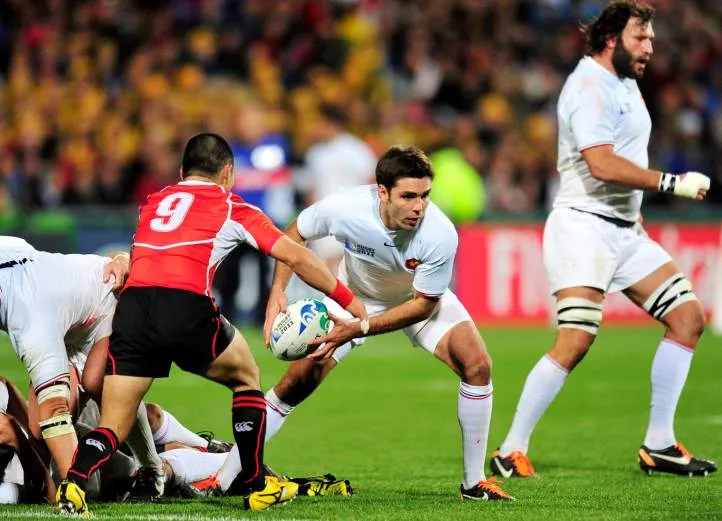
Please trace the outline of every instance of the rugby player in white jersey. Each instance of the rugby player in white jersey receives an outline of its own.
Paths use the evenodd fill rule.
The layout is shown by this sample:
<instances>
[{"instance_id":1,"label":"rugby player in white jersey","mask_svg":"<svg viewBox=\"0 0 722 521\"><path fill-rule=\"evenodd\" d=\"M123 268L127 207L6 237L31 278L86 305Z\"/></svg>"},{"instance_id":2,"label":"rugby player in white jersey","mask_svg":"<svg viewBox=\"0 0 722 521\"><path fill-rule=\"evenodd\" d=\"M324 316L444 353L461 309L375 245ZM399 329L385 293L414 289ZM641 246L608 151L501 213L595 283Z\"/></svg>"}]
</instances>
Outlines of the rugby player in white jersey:
<instances>
[{"instance_id":1,"label":"rugby player in white jersey","mask_svg":"<svg viewBox=\"0 0 722 521\"><path fill-rule=\"evenodd\" d=\"M715 463L695 458L676 440L673 423L676 407L688 373L693 353L706 324L703 310L689 282L665 250L647 236L642 227L640 213L643 190L655 190L702 201L711 183L707 176L694 172L675 175L649 169L647 148L651 129L650 118L636 81L642 77L653 52L652 8L632 0L611 1L586 29L588 52L565 82L558 103L559 138L557 163L562 183L545 227L543 250L551 290L556 299L558 330L553 346L528 375L510 431L498 450L492 455L492 471L503 476L531 476L535 472L526 454L533 428L562 387L569 372L583 359L596 337L602 318L602 303L607 292L622 291L633 302L666 327L651 368L652 393L650 415L646 435L638 456L641 469L687 475L705 475L716 470Z\"/></svg>"},{"instance_id":2,"label":"rugby player in white jersey","mask_svg":"<svg viewBox=\"0 0 722 521\"><path fill-rule=\"evenodd\" d=\"M57 466L61 479L70 468L77 440L71 417L70 368L78 368L80 382L90 394L99 397L112 321L117 301L113 291L122 286L128 273L128 254L120 253L111 258L94 255L67 255L38 251L23 239L0 235L0 329L8 333L13 348L27 369L31 384L29 400L29 426L34 435L43 438ZM130 443L142 463L147 483L139 483L139 495L162 495L162 466L155 449L144 406L139 409L136 423Z\"/></svg>"},{"instance_id":3,"label":"rugby player in white jersey","mask_svg":"<svg viewBox=\"0 0 722 521\"><path fill-rule=\"evenodd\" d=\"M464 478L461 487L462 500L504 500L513 499L484 475L484 459L492 407L491 361L479 333L466 310L449 288L458 241L457 232L448 218L429 199L433 177L431 164L423 152L415 148L395 146L386 151L376 166L376 184L350 188L325 197L304 210L285 232L299 243L332 235L345 246L339 276L365 304L371 318L363 322L342 320L351 316L328 299L323 300L333 315L334 327L328 335L317 340L324 345L307 358L293 363L277 385L266 394L268 423L265 440L270 439L281 427L289 413L313 392L334 367L368 336L402 329L413 345L421 347L438 358L460 377L458 415L462 433ZM278 262L267 308L264 334L268 344L272 320L288 303L284 292L292 273ZM219 486L225 490L238 472L236 458L229 457L218 475Z\"/></svg>"}]
</instances>

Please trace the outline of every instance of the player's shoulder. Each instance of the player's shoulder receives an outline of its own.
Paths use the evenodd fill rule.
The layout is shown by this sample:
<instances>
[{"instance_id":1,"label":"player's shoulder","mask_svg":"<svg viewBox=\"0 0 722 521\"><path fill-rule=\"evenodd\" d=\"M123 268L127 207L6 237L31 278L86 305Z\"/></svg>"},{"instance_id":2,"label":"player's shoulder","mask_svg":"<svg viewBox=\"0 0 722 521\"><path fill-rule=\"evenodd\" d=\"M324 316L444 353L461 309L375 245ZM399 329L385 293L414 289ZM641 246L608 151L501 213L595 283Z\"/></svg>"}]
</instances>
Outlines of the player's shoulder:
<instances>
[{"instance_id":1,"label":"player's shoulder","mask_svg":"<svg viewBox=\"0 0 722 521\"><path fill-rule=\"evenodd\" d=\"M591 93L608 94L612 94L619 83L618 79L598 63L591 56L586 56L580 60L577 66L574 70L568 77L562 91L561 98L573 98L581 96L587 99Z\"/></svg>"}]
</instances>

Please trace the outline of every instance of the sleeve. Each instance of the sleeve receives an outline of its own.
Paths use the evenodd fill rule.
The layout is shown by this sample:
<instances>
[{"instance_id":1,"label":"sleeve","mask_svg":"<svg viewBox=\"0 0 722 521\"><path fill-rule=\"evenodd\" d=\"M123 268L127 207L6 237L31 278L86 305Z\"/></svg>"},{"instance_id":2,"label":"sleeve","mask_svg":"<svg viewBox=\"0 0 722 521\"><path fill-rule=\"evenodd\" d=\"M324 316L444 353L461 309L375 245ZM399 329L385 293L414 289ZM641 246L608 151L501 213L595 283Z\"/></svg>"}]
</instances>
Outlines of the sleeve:
<instances>
[{"instance_id":1,"label":"sleeve","mask_svg":"<svg viewBox=\"0 0 722 521\"><path fill-rule=\"evenodd\" d=\"M259 208L245 203L233 201L232 206L230 220L236 225L240 225L243 231L243 238L250 244L264 254L269 255L271 249L278 239L284 235L282 231L278 229L268 216L263 213Z\"/></svg>"},{"instance_id":2,"label":"sleeve","mask_svg":"<svg viewBox=\"0 0 722 521\"><path fill-rule=\"evenodd\" d=\"M571 130L580 152L598 145L614 144L614 126L619 115L612 95L597 81L588 78L571 101L569 121Z\"/></svg>"},{"instance_id":3,"label":"sleeve","mask_svg":"<svg viewBox=\"0 0 722 521\"><path fill-rule=\"evenodd\" d=\"M437 243L430 247L430 251L416 268L413 282L413 286L416 291L425 295L433 297L441 296L448 288L451 282L455 258L458 242L458 235L454 232L447 235Z\"/></svg>"},{"instance_id":4,"label":"sleeve","mask_svg":"<svg viewBox=\"0 0 722 521\"><path fill-rule=\"evenodd\" d=\"M334 225L344 213L344 206L342 198L337 193L324 198L308 207L301 212L297 219L297 227L300 234L304 239L309 240L316 239L333 235L336 228Z\"/></svg>"}]
</instances>

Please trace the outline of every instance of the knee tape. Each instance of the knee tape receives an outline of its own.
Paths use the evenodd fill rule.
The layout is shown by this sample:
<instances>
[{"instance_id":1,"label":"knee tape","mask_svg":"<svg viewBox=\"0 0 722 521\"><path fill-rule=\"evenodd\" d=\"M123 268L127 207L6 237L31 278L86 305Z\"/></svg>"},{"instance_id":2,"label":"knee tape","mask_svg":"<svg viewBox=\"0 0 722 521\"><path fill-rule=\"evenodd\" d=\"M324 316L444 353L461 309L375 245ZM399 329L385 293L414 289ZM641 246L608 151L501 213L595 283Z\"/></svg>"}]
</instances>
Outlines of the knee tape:
<instances>
[{"instance_id":1,"label":"knee tape","mask_svg":"<svg viewBox=\"0 0 722 521\"><path fill-rule=\"evenodd\" d=\"M75 432L72 422L72 418L70 413L62 413L45 420L40 421L39 423L43 439L49 439L73 433Z\"/></svg>"},{"instance_id":2,"label":"knee tape","mask_svg":"<svg viewBox=\"0 0 722 521\"><path fill-rule=\"evenodd\" d=\"M63 412L45 420L39 422L43 439L48 439L69 434L74 433L74 428L72 424L72 418L69 412ZM36 389L38 405L54 398L61 398L68 402L70 398L70 386L69 377L65 376L40 387Z\"/></svg>"},{"instance_id":3,"label":"knee tape","mask_svg":"<svg viewBox=\"0 0 722 521\"><path fill-rule=\"evenodd\" d=\"M655 290L644 303L643 307L651 317L660 320L668 313L680 305L693 300L697 298L688 279L681 273L677 273L668 279Z\"/></svg>"},{"instance_id":4,"label":"knee tape","mask_svg":"<svg viewBox=\"0 0 722 521\"><path fill-rule=\"evenodd\" d=\"M67 402L70 398L70 379L68 374L62 377L48 383L42 385L35 389L38 405L50 399L57 398L62 398Z\"/></svg>"},{"instance_id":5,"label":"knee tape","mask_svg":"<svg viewBox=\"0 0 722 521\"><path fill-rule=\"evenodd\" d=\"M558 328L569 328L582 330L591 334L597 335L602 319L602 304L584 298L574 297L561 298L557 303Z\"/></svg>"}]
</instances>

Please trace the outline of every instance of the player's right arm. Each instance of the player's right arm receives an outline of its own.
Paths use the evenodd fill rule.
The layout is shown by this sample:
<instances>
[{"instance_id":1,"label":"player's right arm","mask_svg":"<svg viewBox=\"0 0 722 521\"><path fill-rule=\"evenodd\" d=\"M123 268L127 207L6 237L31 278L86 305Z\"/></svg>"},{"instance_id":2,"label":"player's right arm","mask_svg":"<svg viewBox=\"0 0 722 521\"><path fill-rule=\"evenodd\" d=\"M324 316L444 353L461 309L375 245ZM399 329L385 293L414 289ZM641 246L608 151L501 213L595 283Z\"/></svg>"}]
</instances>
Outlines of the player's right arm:
<instances>
[{"instance_id":1,"label":"player's right arm","mask_svg":"<svg viewBox=\"0 0 722 521\"><path fill-rule=\"evenodd\" d=\"M710 185L710 178L697 172L689 172L677 176L642 167L614 152L615 135L614 130L615 121L620 117L619 109L610 93L599 83L591 79L586 79L577 94L568 101L567 109L569 126L582 156L589 168L591 176L596 179L630 188L666 192L679 196L700 200L704 198Z\"/></svg>"},{"instance_id":2,"label":"player's right arm","mask_svg":"<svg viewBox=\"0 0 722 521\"><path fill-rule=\"evenodd\" d=\"M633 162L614 153L612 145L599 145L581 151L582 155L587 163L592 177L607 182L635 189L640 189L672 193L679 196L703 201L710 186L710 178L698 172L688 172L677 176L659 171L643 168Z\"/></svg>"}]
</instances>

